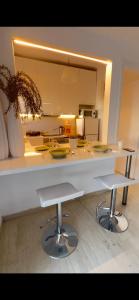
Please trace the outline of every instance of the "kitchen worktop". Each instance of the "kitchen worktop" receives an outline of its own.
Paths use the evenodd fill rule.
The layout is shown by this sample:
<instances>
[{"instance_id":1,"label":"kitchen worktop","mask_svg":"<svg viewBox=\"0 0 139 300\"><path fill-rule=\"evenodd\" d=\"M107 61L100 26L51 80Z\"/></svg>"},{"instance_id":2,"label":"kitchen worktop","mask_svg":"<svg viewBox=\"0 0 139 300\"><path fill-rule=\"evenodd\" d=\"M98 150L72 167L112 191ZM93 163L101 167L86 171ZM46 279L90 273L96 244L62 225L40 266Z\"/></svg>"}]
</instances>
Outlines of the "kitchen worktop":
<instances>
[{"instance_id":1,"label":"kitchen worktop","mask_svg":"<svg viewBox=\"0 0 139 300\"><path fill-rule=\"evenodd\" d=\"M115 167L115 159L121 157L125 157L131 154L131 153L124 150L120 150L115 146L113 144L111 152L105 153L88 152L86 147L77 149L75 154L68 154L66 158L62 159L53 159L49 151L43 152L35 152L33 148L26 152L24 157L16 158L10 158L0 161L0 189L1 193L0 202L0 211L2 216L5 216L13 214L37 207L40 205L39 200L36 193L36 189L64 182L69 182L75 186L78 190L84 190L85 194L104 190L104 186L94 179L98 176L102 176L114 173Z\"/></svg>"},{"instance_id":2,"label":"kitchen worktop","mask_svg":"<svg viewBox=\"0 0 139 300\"><path fill-rule=\"evenodd\" d=\"M112 158L114 159L120 157L125 157L131 155L131 153L127 151L123 150L119 150L117 146L113 145L111 145L112 151L107 153L102 153L94 152L92 149L90 152L85 148L76 149L75 154L68 154L66 158L60 159L56 159L52 158L50 153L48 152L50 151L40 152L26 152L24 156L25 157L15 158L9 158L0 162L0 176L4 175L17 174L32 171L51 169L60 167L64 166L75 165L87 162L96 161L106 160ZM134 151L133 155L137 153L135 152Z\"/></svg>"}]
</instances>

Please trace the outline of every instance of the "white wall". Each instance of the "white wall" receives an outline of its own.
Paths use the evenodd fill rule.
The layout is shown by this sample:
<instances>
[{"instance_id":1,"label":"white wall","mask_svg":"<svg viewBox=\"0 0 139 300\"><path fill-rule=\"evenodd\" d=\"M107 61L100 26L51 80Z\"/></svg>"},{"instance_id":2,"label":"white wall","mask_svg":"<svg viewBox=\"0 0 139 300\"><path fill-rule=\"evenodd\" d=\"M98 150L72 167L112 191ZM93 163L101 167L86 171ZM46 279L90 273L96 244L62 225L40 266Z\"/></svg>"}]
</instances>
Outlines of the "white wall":
<instances>
[{"instance_id":1,"label":"white wall","mask_svg":"<svg viewBox=\"0 0 139 300\"><path fill-rule=\"evenodd\" d=\"M23 133L25 135L27 131L44 131L49 133L47 134L58 134L59 132L59 126L64 126L64 121L61 119L56 118L58 117L44 117L44 118L31 121L29 120L28 122L27 120L22 123ZM75 119L74 122L75 124Z\"/></svg>"},{"instance_id":2,"label":"white wall","mask_svg":"<svg viewBox=\"0 0 139 300\"><path fill-rule=\"evenodd\" d=\"M121 99L121 105L119 121L118 135L118 139L123 141L124 145L124 146L133 148L134 149L139 149L139 71L138 71L131 69L125 69L123 75L123 83ZM133 159L133 162L131 172L131 176L139 176L139 160L137 159ZM117 167L116 168L122 172L123 172L124 168L124 165L120 159L119 159L117 163Z\"/></svg>"}]
</instances>

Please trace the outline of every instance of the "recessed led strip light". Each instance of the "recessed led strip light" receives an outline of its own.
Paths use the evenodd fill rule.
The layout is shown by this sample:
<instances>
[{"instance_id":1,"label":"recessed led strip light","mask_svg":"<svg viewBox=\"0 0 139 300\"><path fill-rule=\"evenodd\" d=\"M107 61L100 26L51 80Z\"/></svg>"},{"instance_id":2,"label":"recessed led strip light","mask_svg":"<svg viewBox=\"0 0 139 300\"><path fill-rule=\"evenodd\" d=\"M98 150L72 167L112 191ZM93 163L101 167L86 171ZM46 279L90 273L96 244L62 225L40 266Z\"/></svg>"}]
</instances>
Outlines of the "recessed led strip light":
<instances>
[{"instance_id":1,"label":"recessed led strip light","mask_svg":"<svg viewBox=\"0 0 139 300\"><path fill-rule=\"evenodd\" d=\"M32 47L45 50L59 53L64 54L71 56L80 58L88 60L95 61L101 63L106 64L106 65L111 63L111 61L109 61L98 59L91 57L83 55L78 54L71 52L58 49L44 46L42 45L37 44L24 41L16 39L14 39L14 43L17 44L25 46Z\"/></svg>"},{"instance_id":2,"label":"recessed led strip light","mask_svg":"<svg viewBox=\"0 0 139 300\"><path fill-rule=\"evenodd\" d=\"M57 118L64 119L74 119L76 116L72 114L68 115L70 114L62 114Z\"/></svg>"}]
</instances>

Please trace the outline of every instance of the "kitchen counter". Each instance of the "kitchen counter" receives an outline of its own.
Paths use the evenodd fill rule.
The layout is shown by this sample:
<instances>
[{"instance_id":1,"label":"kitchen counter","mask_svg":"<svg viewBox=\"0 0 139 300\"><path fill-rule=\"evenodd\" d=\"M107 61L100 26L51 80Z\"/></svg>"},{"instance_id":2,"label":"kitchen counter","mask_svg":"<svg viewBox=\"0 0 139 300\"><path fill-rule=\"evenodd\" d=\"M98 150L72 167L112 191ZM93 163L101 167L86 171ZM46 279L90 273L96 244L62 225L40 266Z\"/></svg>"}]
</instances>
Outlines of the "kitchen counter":
<instances>
[{"instance_id":1,"label":"kitchen counter","mask_svg":"<svg viewBox=\"0 0 139 300\"><path fill-rule=\"evenodd\" d=\"M85 194L104 190L103 186L95 180L95 177L114 173L116 158L125 157L131 154L131 153L124 150L119 151L116 146L112 145L112 152L106 153L89 152L83 148L78 148L75 155L68 154L66 159L53 159L48 151L39 153L35 152L26 152L24 157L18 158L11 158L1 161L0 162L0 215L5 216L28 210L34 208L39 207L40 203L36 193L36 189L64 182L68 182L74 185L77 189L81 189L85 191Z\"/></svg>"},{"instance_id":2,"label":"kitchen counter","mask_svg":"<svg viewBox=\"0 0 139 300\"><path fill-rule=\"evenodd\" d=\"M77 149L75 154L68 154L66 158L62 159L56 159L52 158L50 153L48 152L50 151L40 152L26 152L24 157L18 158L11 158L1 161L0 162L0 176L14 174L22 173L25 172L41 170L61 167L65 167L70 165L74 165L88 162L105 160L110 159L110 158L115 159L119 157L125 157L132 154L130 152L123 150L119 150L115 145L111 145L112 151L107 153L101 153L95 152L93 151L89 152L83 148ZM134 151L133 155L137 153L135 152Z\"/></svg>"}]
</instances>

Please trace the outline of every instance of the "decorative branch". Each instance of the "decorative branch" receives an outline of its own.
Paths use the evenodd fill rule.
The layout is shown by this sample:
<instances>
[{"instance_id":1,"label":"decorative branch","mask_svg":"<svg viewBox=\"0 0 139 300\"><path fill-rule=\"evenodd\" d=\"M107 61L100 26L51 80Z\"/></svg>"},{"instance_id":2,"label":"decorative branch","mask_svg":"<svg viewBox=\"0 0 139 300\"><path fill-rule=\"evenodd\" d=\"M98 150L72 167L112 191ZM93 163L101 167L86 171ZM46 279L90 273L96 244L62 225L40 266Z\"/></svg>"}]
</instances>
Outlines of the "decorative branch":
<instances>
[{"instance_id":1,"label":"decorative branch","mask_svg":"<svg viewBox=\"0 0 139 300\"><path fill-rule=\"evenodd\" d=\"M16 75L12 75L10 71L6 66L2 65L0 65L0 88L7 97L9 102L8 108L6 112L4 113L7 113L11 108L13 106L15 113L16 118L18 118L20 113L22 113L20 105L19 97L22 97L25 107L27 115L29 113L31 113L35 118L35 114L39 114L42 113L41 106L42 103L40 95L37 87L34 82L28 75L23 72L17 72L17 74Z\"/></svg>"}]
</instances>

